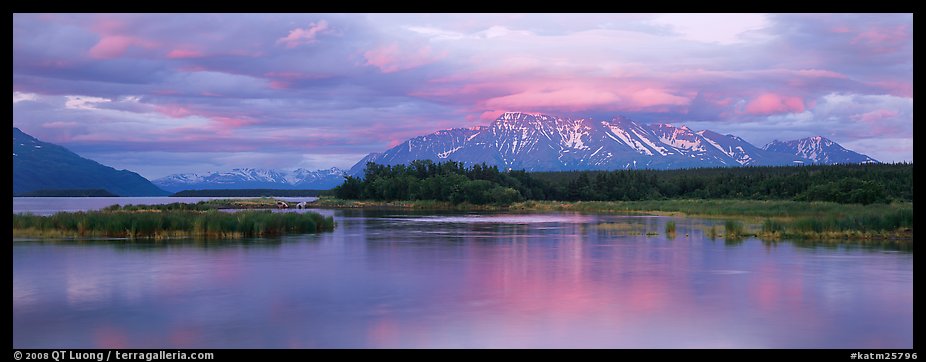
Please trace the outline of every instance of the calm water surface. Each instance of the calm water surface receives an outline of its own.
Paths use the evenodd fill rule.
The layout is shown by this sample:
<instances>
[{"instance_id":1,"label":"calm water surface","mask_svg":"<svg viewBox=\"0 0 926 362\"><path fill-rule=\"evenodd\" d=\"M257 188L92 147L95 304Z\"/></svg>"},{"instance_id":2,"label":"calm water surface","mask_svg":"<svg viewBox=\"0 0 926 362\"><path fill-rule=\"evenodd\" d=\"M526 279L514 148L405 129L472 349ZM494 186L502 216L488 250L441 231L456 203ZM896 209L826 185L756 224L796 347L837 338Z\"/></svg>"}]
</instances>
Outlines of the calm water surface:
<instances>
[{"instance_id":1,"label":"calm water surface","mask_svg":"<svg viewBox=\"0 0 926 362\"><path fill-rule=\"evenodd\" d=\"M97 210L115 204L125 205L130 204L139 205L162 204L177 202L194 203L205 200L226 199L230 197L13 197L13 212L28 212L38 215L49 215L61 211L67 211L71 212L78 211ZM282 200L299 202L304 201L311 201L317 199L316 197L276 197ZM252 197L234 197L238 199L246 199Z\"/></svg>"},{"instance_id":2,"label":"calm water surface","mask_svg":"<svg viewBox=\"0 0 926 362\"><path fill-rule=\"evenodd\" d=\"M801 246L786 241L770 244L752 238L735 243L709 239L701 230L714 221L679 218L567 214L445 214L359 210L319 210L334 216L338 226L333 233L278 238L219 241L128 242L119 240L13 241L13 348L145 348L224 347L228 348L425 347L813 348L912 348L913 253L879 249ZM14 199L14 211L53 210L58 206ZM679 232L671 239L664 235L664 223L674 219ZM660 233L655 236L635 235L640 230Z\"/></svg>"}]
</instances>

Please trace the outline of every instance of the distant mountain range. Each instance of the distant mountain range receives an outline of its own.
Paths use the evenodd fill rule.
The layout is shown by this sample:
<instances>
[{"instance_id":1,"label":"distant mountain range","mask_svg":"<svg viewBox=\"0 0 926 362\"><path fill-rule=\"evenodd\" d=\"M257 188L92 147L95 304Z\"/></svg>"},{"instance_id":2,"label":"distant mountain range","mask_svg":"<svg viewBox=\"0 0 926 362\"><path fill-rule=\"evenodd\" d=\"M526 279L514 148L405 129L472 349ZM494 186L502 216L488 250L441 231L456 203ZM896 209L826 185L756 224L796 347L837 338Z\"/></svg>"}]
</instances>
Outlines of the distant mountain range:
<instances>
[{"instance_id":1,"label":"distant mountain range","mask_svg":"<svg viewBox=\"0 0 926 362\"><path fill-rule=\"evenodd\" d=\"M597 121L586 118L575 119L538 114L509 112L502 115L488 126L443 130L411 139L382 153L370 153L347 171L336 168L312 171L301 169L290 171L249 168L238 168L225 172L173 174L150 182L136 173L126 170L119 171L80 156L60 146L40 141L13 127L14 195L41 190L103 189L119 196L151 196L186 190L245 189L330 189L342 183L344 175L361 175L367 162L392 165L409 163L420 158L439 162L451 160L470 165L484 162L502 169L521 169L532 171L643 169L850 163L878 163L873 158L845 149L835 142L820 136L788 141L775 141L760 148L732 134L723 135L709 130L694 131L684 126L676 127L669 124L643 124L618 116L609 121Z\"/></svg>"},{"instance_id":2,"label":"distant mountain range","mask_svg":"<svg viewBox=\"0 0 926 362\"><path fill-rule=\"evenodd\" d=\"M342 183L344 179L345 171L337 168L312 171L300 168L293 171L247 168L238 168L225 172L210 172L202 175L193 173L176 174L153 180L154 184L163 189L174 192L185 190L245 189L308 189L321 190L330 189Z\"/></svg>"},{"instance_id":3,"label":"distant mountain range","mask_svg":"<svg viewBox=\"0 0 926 362\"><path fill-rule=\"evenodd\" d=\"M361 175L367 162L391 165L407 164L416 159L427 159L439 162L451 160L470 165L484 162L502 169L521 169L533 171L601 170L626 169L669 169L703 167L755 166L878 162L870 157L846 149L832 141L820 136L785 142L775 141L760 149L739 137L730 134L724 135L708 130L694 131L684 126L676 127L669 124L646 125L618 116L609 121L597 121L585 118L575 119L539 114L510 112L502 115L489 126L443 130L427 135L413 138L382 153L372 153L363 158L347 172L352 175Z\"/></svg>"},{"instance_id":4,"label":"distant mountain range","mask_svg":"<svg viewBox=\"0 0 926 362\"><path fill-rule=\"evenodd\" d=\"M788 153L819 164L852 163L877 163L879 162L867 156L844 148L840 145L832 141L821 136L817 136L783 142L775 140L762 148L766 151Z\"/></svg>"},{"instance_id":5,"label":"distant mountain range","mask_svg":"<svg viewBox=\"0 0 926 362\"><path fill-rule=\"evenodd\" d=\"M127 170L118 170L78 155L61 146L41 141L13 127L13 195L41 190L59 190L102 189L119 196L160 196L169 194L138 174Z\"/></svg>"}]
</instances>

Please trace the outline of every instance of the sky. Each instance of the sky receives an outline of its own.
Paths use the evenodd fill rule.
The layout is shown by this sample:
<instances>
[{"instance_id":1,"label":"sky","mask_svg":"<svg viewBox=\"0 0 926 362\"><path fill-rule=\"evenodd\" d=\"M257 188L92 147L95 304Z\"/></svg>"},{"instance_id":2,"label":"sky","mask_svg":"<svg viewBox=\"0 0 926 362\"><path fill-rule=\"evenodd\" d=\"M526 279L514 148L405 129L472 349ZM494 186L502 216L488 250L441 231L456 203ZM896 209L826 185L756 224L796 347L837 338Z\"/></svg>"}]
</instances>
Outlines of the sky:
<instances>
[{"instance_id":1,"label":"sky","mask_svg":"<svg viewBox=\"0 0 926 362\"><path fill-rule=\"evenodd\" d=\"M739 136L759 147L769 142L820 135L884 162L913 161L913 14L13 14L13 126L44 141L59 144L96 161L153 179L176 173L223 171L242 167L292 169L348 168L369 152L381 152L413 137L443 129L487 125L505 111L538 112L552 115L607 120L619 115L647 123L666 123Z\"/></svg>"}]
</instances>

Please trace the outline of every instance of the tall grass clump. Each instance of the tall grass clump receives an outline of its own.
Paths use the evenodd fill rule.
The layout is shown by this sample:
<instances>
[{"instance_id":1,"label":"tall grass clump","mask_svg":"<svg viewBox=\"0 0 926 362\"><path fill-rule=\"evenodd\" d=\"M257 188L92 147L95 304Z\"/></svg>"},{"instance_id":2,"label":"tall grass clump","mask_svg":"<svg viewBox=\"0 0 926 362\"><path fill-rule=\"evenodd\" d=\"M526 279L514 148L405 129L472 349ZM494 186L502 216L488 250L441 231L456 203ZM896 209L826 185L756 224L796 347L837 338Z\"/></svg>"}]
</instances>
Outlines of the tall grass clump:
<instances>
[{"instance_id":1,"label":"tall grass clump","mask_svg":"<svg viewBox=\"0 0 926 362\"><path fill-rule=\"evenodd\" d=\"M745 236L743 224L737 221L728 220L724 222L725 236L727 238L739 238Z\"/></svg>"},{"instance_id":2,"label":"tall grass clump","mask_svg":"<svg viewBox=\"0 0 926 362\"><path fill-rule=\"evenodd\" d=\"M869 236L881 234L887 234L904 230L912 230L913 224L913 212L912 208L898 208L877 213L871 212L830 215L812 218L808 217L798 218L785 227L784 233L792 236L817 237L833 236L834 237L860 234Z\"/></svg>"},{"instance_id":3,"label":"tall grass clump","mask_svg":"<svg viewBox=\"0 0 926 362\"><path fill-rule=\"evenodd\" d=\"M761 232L763 236L768 237L779 237L785 230L785 226L781 221L769 219L765 219L761 226Z\"/></svg>"},{"instance_id":4,"label":"tall grass clump","mask_svg":"<svg viewBox=\"0 0 926 362\"><path fill-rule=\"evenodd\" d=\"M252 237L273 236L291 233L314 233L333 230L334 222L332 217L325 217L316 213L274 213L268 210L258 211L242 211L231 213L214 210L204 211L164 209L132 212L122 211L61 212L48 216L39 216L31 214L13 214L14 236L66 236L81 237L86 236L136 238L161 238L179 236L198 236L222 238L229 237Z\"/></svg>"},{"instance_id":5,"label":"tall grass clump","mask_svg":"<svg viewBox=\"0 0 926 362\"><path fill-rule=\"evenodd\" d=\"M665 227L665 231L667 235L669 238L673 238L676 234L676 224L674 220L669 220L671 221L667 221Z\"/></svg>"}]
</instances>

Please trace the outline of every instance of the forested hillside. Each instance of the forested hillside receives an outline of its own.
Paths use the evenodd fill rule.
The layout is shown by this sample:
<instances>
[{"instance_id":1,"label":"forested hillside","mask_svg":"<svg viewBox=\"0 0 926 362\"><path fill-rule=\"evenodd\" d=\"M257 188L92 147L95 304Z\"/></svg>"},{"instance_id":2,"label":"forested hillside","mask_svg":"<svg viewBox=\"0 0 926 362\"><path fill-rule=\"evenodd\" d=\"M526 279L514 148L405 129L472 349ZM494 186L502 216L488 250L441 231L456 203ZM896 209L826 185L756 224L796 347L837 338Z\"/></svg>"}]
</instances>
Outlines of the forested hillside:
<instances>
[{"instance_id":1,"label":"forested hillside","mask_svg":"<svg viewBox=\"0 0 926 362\"><path fill-rule=\"evenodd\" d=\"M600 201L674 199L746 199L769 200L823 201L865 204L898 201L913 201L913 163L751 167L731 168L704 168L677 170L631 170L528 173L524 171L500 172L496 166L478 165L467 167L457 162L436 163L426 160L419 160L407 165L386 166L368 162L362 178L348 176L343 184L334 189L335 196L344 199L399 200L438 200L456 203L467 202L475 204L506 204L523 200Z\"/></svg>"}]
</instances>

